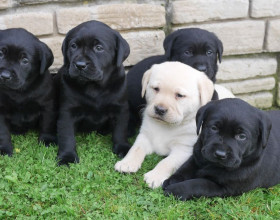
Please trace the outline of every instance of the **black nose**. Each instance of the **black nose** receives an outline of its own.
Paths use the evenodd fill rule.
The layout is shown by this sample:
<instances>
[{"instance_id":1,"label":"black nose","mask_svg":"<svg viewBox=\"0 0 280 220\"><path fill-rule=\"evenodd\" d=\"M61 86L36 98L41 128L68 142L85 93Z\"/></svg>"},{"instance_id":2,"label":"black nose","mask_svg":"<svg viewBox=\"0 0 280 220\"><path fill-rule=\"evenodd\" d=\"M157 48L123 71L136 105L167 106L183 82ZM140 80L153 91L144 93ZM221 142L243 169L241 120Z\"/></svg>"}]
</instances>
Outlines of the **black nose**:
<instances>
[{"instance_id":1,"label":"black nose","mask_svg":"<svg viewBox=\"0 0 280 220\"><path fill-rule=\"evenodd\" d=\"M75 68L79 70L85 70L86 69L88 64L86 62L82 61L78 61L74 63Z\"/></svg>"},{"instance_id":2,"label":"black nose","mask_svg":"<svg viewBox=\"0 0 280 220\"><path fill-rule=\"evenodd\" d=\"M168 110L166 108L162 106L155 106L154 109L155 113L160 116L161 116L165 115Z\"/></svg>"},{"instance_id":3,"label":"black nose","mask_svg":"<svg viewBox=\"0 0 280 220\"><path fill-rule=\"evenodd\" d=\"M206 65L202 64L199 64L195 66L196 69L202 72L206 72L207 68Z\"/></svg>"},{"instance_id":4,"label":"black nose","mask_svg":"<svg viewBox=\"0 0 280 220\"><path fill-rule=\"evenodd\" d=\"M12 79L11 78L11 72L6 70L2 71L0 74L0 78L6 80Z\"/></svg>"},{"instance_id":5,"label":"black nose","mask_svg":"<svg viewBox=\"0 0 280 220\"><path fill-rule=\"evenodd\" d=\"M221 150L216 150L214 153L215 157L219 159L223 159L222 160L227 158L227 153L225 151Z\"/></svg>"}]
</instances>

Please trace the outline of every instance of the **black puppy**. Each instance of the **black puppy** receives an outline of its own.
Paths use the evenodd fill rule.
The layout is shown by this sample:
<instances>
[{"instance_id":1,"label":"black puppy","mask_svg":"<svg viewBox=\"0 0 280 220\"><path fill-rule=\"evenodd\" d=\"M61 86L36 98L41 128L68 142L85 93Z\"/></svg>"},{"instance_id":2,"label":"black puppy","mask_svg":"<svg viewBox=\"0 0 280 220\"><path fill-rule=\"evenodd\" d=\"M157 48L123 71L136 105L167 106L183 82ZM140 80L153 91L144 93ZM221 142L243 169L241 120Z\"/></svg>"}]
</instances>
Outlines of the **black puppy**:
<instances>
[{"instance_id":1,"label":"black puppy","mask_svg":"<svg viewBox=\"0 0 280 220\"><path fill-rule=\"evenodd\" d=\"M40 129L39 140L48 145L56 142L56 114L55 91L52 78L48 71L48 67L53 63L53 54L46 44L40 41L32 34L21 28L0 30L0 127L0 151L2 155L12 155L13 149L11 139L10 131L19 134L25 133L30 129Z\"/></svg>"},{"instance_id":2,"label":"black puppy","mask_svg":"<svg viewBox=\"0 0 280 220\"><path fill-rule=\"evenodd\" d=\"M144 108L146 103L145 99L141 97L141 80L146 70L150 69L153 64L158 64L167 61L178 61L186 64L198 70L204 72L214 83L216 80L216 74L218 69L217 62L217 55L221 63L223 48L222 42L213 33L197 28L187 28L178 30L168 35L164 41L164 45L165 54L160 56L155 56L147 58L137 64L129 71L127 76L128 84L128 95L130 111L129 131L131 136L133 134L137 125L140 121L140 111ZM217 99L217 92L213 98L213 99Z\"/></svg>"},{"instance_id":3,"label":"black puppy","mask_svg":"<svg viewBox=\"0 0 280 220\"><path fill-rule=\"evenodd\" d=\"M59 144L58 156L59 164L66 164L80 161L76 152L75 131L86 132L96 131L102 134L112 132L113 146L113 152L123 157L130 148L126 136L129 113L126 90L126 77L122 63L127 57L130 51L128 43L124 40L118 32L113 30L109 26L97 21L90 21L81 24L69 31L62 45L62 50L64 57L64 64L57 74L56 79L59 83L60 97L60 102L58 124L58 146Z\"/></svg>"},{"instance_id":4,"label":"black puppy","mask_svg":"<svg viewBox=\"0 0 280 220\"><path fill-rule=\"evenodd\" d=\"M172 194L182 200L187 200L196 197L212 197L216 196L221 197L239 195L243 193L259 187L269 187L280 183L280 150L279 146L280 140L280 111L271 111L265 112L251 106L245 102L239 99L225 99L223 100L210 102L199 110L196 117L197 127L197 134L202 124L202 131L194 147L193 155L177 172L164 182L163 187L166 195Z\"/></svg>"}]
</instances>

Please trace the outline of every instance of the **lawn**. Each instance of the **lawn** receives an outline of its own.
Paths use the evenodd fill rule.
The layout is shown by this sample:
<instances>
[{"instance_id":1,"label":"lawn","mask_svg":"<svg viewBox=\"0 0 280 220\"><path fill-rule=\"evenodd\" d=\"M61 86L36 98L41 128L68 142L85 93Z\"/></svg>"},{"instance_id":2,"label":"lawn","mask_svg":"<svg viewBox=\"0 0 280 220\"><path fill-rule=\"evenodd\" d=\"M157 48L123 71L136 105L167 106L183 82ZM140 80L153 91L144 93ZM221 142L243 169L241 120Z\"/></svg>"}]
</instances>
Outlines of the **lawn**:
<instances>
[{"instance_id":1,"label":"lawn","mask_svg":"<svg viewBox=\"0 0 280 220\"><path fill-rule=\"evenodd\" d=\"M80 157L80 164L72 164L69 168L65 166L57 167L55 159L57 151L57 146L47 148L37 143L37 134L31 132L24 136L13 136L14 152L14 157L1 156L0 161L0 219L121 219L280 219L280 185L269 189L258 189L237 197L226 198L196 199L185 202L178 201L172 197L165 197L161 189L153 190L147 187L143 179L143 174L153 168L161 158L155 155L148 156L139 172L135 174L127 175L114 171L114 164L120 159L111 152L112 141L108 135L104 137L93 133L89 135L77 135L78 153Z\"/></svg>"}]
</instances>

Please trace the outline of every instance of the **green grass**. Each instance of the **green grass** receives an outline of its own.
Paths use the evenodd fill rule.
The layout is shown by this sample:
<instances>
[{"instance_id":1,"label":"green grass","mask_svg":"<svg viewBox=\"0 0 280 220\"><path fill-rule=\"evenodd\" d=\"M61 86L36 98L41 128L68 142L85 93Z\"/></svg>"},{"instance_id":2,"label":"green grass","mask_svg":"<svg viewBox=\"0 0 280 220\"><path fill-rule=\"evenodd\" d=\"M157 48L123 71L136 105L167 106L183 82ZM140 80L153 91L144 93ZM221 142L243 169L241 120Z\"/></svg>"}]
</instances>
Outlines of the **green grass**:
<instances>
[{"instance_id":1,"label":"green grass","mask_svg":"<svg viewBox=\"0 0 280 220\"><path fill-rule=\"evenodd\" d=\"M139 172L135 174L127 175L114 171L114 165L119 159L111 151L112 142L109 136L104 137L94 134L77 136L78 153L80 157L80 164L74 164L69 168L65 166L57 167L55 159L57 151L57 146L47 148L37 143L37 134L32 132L24 136L13 136L14 152L14 157L0 156L0 219L131 219L280 219L280 185L267 189L258 189L237 197L226 198L196 199L185 202L178 201L172 197L165 197L161 189L153 190L147 187L143 179L143 174L153 168L161 158L155 155L148 156Z\"/></svg>"}]
</instances>

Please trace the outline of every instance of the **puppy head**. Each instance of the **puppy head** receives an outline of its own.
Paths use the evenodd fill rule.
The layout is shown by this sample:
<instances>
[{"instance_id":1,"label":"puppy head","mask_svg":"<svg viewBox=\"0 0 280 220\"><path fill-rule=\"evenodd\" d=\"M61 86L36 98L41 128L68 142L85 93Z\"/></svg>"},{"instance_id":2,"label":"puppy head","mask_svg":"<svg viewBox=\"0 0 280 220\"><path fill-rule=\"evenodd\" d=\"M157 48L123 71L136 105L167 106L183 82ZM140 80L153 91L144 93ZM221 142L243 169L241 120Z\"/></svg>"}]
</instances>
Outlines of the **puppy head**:
<instances>
[{"instance_id":1,"label":"puppy head","mask_svg":"<svg viewBox=\"0 0 280 220\"><path fill-rule=\"evenodd\" d=\"M266 113L255 108L240 99L233 98L229 99L225 99L211 102L199 109L196 117L197 129L197 134L202 126L200 137L202 145L200 150L203 158L207 161L220 167L223 167L229 169L235 169L247 161L252 161L252 158L257 158L267 143L271 127L271 122Z\"/></svg>"},{"instance_id":2,"label":"puppy head","mask_svg":"<svg viewBox=\"0 0 280 220\"><path fill-rule=\"evenodd\" d=\"M70 77L83 82L93 81L97 82L104 81L109 78L110 73L117 68L122 67L122 63L128 56L130 51L128 43L124 40L118 32L113 30L109 26L97 21L89 21L79 25L68 32L62 46L62 51L64 58L64 64L68 69L68 73ZM115 71L119 73L123 71Z\"/></svg>"},{"instance_id":3,"label":"puppy head","mask_svg":"<svg viewBox=\"0 0 280 220\"><path fill-rule=\"evenodd\" d=\"M164 42L165 55L166 55L168 60L173 61L179 61L188 65L198 70L204 72L214 83L216 79L215 77L218 69L217 62L217 56L220 63L222 58L223 48L222 42L218 39L216 35L208 31L197 28L186 28L178 30L167 36Z\"/></svg>"},{"instance_id":4,"label":"puppy head","mask_svg":"<svg viewBox=\"0 0 280 220\"><path fill-rule=\"evenodd\" d=\"M164 62L166 63L152 65L152 68L145 72L142 81L142 96L146 95L147 106L145 111L148 116L157 120L170 124L179 124L183 121L193 118L199 107L210 101L214 91L213 83L202 73L186 65L179 62Z\"/></svg>"},{"instance_id":5,"label":"puppy head","mask_svg":"<svg viewBox=\"0 0 280 220\"><path fill-rule=\"evenodd\" d=\"M46 44L42 42L32 34L23 29L19 28L14 28L12 29L0 30L0 86L3 88L7 88L15 90L19 89L23 89L27 87L40 75L43 75L51 65L53 62L53 55L51 51Z\"/></svg>"}]
</instances>

